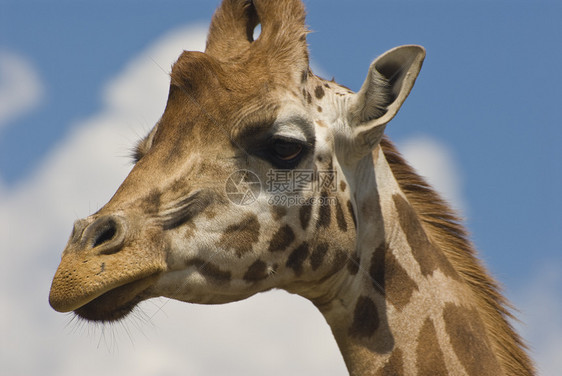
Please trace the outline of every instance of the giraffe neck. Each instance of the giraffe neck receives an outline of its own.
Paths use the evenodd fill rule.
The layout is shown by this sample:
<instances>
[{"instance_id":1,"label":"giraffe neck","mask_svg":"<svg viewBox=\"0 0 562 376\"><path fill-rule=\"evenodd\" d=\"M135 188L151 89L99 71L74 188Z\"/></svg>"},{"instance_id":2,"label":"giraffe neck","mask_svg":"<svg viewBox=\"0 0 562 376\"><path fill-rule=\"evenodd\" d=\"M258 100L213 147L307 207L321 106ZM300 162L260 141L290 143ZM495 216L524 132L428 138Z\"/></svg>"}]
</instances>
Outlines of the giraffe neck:
<instances>
[{"instance_id":1,"label":"giraffe neck","mask_svg":"<svg viewBox=\"0 0 562 376\"><path fill-rule=\"evenodd\" d=\"M472 293L453 268L442 252L432 244L416 214L402 192L380 148L377 148L372 158L364 158L354 171L346 171L358 224L355 257L358 261L356 269L340 280L336 295L329 301L315 302L331 327L351 375L422 374L501 374L497 359L492 353L488 336L473 302Z\"/></svg>"}]
</instances>

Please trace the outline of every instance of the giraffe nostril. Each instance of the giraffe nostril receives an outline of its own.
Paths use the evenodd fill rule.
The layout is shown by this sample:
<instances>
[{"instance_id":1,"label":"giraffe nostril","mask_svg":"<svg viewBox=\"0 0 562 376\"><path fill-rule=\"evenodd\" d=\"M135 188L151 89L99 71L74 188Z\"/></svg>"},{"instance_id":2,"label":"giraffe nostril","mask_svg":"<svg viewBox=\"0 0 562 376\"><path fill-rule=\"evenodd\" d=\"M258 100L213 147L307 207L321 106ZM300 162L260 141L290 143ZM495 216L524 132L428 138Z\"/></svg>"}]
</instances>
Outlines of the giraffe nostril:
<instances>
[{"instance_id":1,"label":"giraffe nostril","mask_svg":"<svg viewBox=\"0 0 562 376\"><path fill-rule=\"evenodd\" d=\"M92 247L96 247L111 240L116 234L116 227L112 226L102 230L102 232L98 234L97 238L95 238Z\"/></svg>"},{"instance_id":2,"label":"giraffe nostril","mask_svg":"<svg viewBox=\"0 0 562 376\"><path fill-rule=\"evenodd\" d=\"M90 249L97 248L98 252L104 254L109 254L117 252L121 249L125 239L126 227L124 219L116 216L103 216L94 221L84 232L82 239L82 242L86 248Z\"/></svg>"}]
</instances>

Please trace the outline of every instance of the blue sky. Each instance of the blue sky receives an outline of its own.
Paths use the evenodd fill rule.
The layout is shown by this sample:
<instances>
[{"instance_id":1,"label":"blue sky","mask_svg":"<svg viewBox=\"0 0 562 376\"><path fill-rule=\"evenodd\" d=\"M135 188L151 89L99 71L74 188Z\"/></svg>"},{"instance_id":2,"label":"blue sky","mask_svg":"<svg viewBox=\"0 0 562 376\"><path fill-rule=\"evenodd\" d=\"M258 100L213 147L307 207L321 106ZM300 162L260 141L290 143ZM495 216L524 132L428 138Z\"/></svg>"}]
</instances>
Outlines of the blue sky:
<instances>
[{"instance_id":1,"label":"blue sky","mask_svg":"<svg viewBox=\"0 0 562 376\"><path fill-rule=\"evenodd\" d=\"M354 1L307 0L308 23L314 32L308 38L313 64L325 75L357 91L373 58L395 45L417 43L427 48L427 57L417 84L396 119L389 124L386 132L405 149L405 154L463 210L474 241L487 265L505 286L508 296L522 311L525 335L535 346L536 356L546 376L562 364L548 352L562 348L562 307L561 209L562 161L561 143L562 57L562 2L476 1ZM12 299L18 308L38 307L34 318L47 322L59 336L72 337L48 309L46 299L49 282L74 218L95 210L114 191L128 166L126 156L136 137L147 131L163 108L167 70L172 60L157 60L160 44L176 48L163 55L177 56L188 45L189 27L206 26L218 2L206 0L184 1L80 1L0 1L0 218L1 258L8 260L17 252L14 270L3 275L2 296ZM86 144L71 143L82 137L96 142L95 157L78 158L66 171L60 168L73 150L86 150ZM126 85L142 69L150 70L150 82L135 91ZM30 264L37 268L37 286L18 280ZM93 182L76 187L77 196L59 194L81 176ZM9 342L2 338L0 362L15 368L17 357L4 362ZM52 374L61 374L62 353L53 352ZM133 110L158 94L147 114ZM38 212L32 203L46 200L55 203ZM31 230L36 238L20 242L15 236ZM23 302L15 298L21 295L36 296L43 301ZM27 79L18 84L15 60ZM115 177L103 180L107 167L116 168ZM83 350L89 354L97 348L91 345ZM32 333L17 341L34 340ZM5 286L19 286L16 294ZM52 184L42 191L40 183ZM121 128L109 124L117 119ZM6 318L13 314L1 309ZM152 80L159 80L153 91ZM213 373L203 367L201 372Z\"/></svg>"}]
</instances>

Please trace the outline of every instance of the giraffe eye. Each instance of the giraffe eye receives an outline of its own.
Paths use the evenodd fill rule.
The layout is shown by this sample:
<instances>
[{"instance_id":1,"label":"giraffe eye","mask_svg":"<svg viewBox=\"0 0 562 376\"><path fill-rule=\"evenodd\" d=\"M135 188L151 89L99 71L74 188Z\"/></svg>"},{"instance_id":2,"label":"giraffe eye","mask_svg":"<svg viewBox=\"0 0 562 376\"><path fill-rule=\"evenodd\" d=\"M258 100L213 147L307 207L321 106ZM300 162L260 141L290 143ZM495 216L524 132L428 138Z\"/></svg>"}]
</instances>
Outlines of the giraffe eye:
<instances>
[{"instance_id":1,"label":"giraffe eye","mask_svg":"<svg viewBox=\"0 0 562 376\"><path fill-rule=\"evenodd\" d=\"M296 161L301 154L304 148L302 144L283 140L276 140L272 146L272 150L275 157L280 160L284 162L291 162Z\"/></svg>"}]
</instances>

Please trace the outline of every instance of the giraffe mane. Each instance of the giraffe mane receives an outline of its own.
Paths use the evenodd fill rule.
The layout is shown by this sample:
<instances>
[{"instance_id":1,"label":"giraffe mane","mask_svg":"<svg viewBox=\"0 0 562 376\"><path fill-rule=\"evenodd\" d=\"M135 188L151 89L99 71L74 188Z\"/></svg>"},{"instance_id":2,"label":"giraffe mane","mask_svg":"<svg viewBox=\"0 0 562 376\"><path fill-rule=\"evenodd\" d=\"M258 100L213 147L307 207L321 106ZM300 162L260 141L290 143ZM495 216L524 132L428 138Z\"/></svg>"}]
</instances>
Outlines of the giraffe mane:
<instances>
[{"instance_id":1,"label":"giraffe mane","mask_svg":"<svg viewBox=\"0 0 562 376\"><path fill-rule=\"evenodd\" d=\"M429 238L441 249L458 273L474 293L475 299L484 324L506 374L513 375L523 375L534 374L534 366L525 351L527 347L521 337L515 332L509 320L515 319L512 313L513 307L501 293L499 285L487 272L485 267L476 256L477 252L469 238L469 234L463 225L462 220L440 196L406 161L398 151L392 142L385 136L380 144L387 161L402 190L418 215Z\"/></svg>"}]
</instances>

